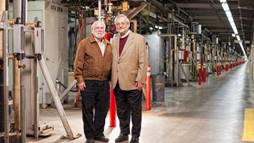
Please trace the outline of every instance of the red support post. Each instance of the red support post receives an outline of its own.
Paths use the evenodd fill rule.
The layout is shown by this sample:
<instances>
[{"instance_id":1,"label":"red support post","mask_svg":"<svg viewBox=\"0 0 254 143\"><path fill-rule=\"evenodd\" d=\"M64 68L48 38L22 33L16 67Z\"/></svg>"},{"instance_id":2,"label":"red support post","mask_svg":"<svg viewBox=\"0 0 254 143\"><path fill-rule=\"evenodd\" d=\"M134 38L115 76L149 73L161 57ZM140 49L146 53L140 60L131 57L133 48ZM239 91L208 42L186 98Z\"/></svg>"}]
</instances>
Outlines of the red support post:
<instances>
[{"instance_id":1,"label":"red support post","mask_svg":"<svg viewBox=\"0 0 254 143\"><path fill-rule=\"evenodd\" d=\"M110 127L116 127L116 101L113 90L110 86Z\"/></svg>"},{"instance_id":2,"label":"red support post","mask_svg":"<svg viewBox=\"0 0 254 143\"><path fill-rule=\"evenodd\" d=\"M150 65L148 65L147 72L146 88L146 108L147 112L149 110L151 110L151 103L150 88Z\"/></svg>"},{"instance_id":3,"label":"red support post","mask_svg":"<svg viewBox=\"0 0 254 143\"><path fill-rule=\"evenodd\" d=\"M202 79L202 70L201 66L198 70L198 85L201 85Z\"/></svg>"},{"instance_id":4,"label":"red support post","mask_svg":"<svg viewBox=\"0 0 254 143\"><path fill-rule=\"evenodd\" d=\"M114 92L111 86L110 88L110 127L116 127L116 100L114 94ZM109 41L110 41L111 35L109 33L105 33L105 34L104 38L108 40Z\"/></svg>"},{"instance_id":5,"label":"red support post","mask_svg":"<svg viewBox=\"0 0 254 143\"><path fill-rule=\"evenodd\" d=\"M203 82L206 82L206 73L207 75L206 71L206 67L204 67L203 70Z\"/></svg>"},{"instance_id":6,"label":"red support post","mask_svg":"<svg viewBox=\"0 0 254 143\"><path fill-rule=\"evenodd\" d=\"M219 70L221 76L222 69L222 66L221 64L219 68L221 68Z\"/></svg>"},{"instance_id":7,"label":"red support post","mask_svg":"<svg viewBox=\"0 0 254 143\"><path fill-rule=\"evenodd\" d=\"M220 74L219 71L219 65L216 65L216 70L218 78Z\"/></svg>"}]
</instances>

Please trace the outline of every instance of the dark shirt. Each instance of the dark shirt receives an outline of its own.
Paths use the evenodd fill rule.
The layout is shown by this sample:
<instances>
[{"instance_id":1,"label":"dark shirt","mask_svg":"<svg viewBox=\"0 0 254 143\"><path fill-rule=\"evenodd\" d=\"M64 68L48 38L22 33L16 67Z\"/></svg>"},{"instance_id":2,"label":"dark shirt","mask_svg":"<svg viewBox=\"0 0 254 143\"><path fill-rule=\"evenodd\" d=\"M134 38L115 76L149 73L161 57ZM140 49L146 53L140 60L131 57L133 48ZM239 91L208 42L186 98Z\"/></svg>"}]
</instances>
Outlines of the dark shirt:
<instances>
[{"instance_id":1,"label":"dark shirt","mask_svg":"<svg viewBox=\"0 0 254 143\"><path fill-rule=\"evenodd\" d=\"M119 45L119 56L120 56L122 52L126 42L128 38L128 36L127 36L123 38L120 38Z\"/></svg>"}]
</instances>

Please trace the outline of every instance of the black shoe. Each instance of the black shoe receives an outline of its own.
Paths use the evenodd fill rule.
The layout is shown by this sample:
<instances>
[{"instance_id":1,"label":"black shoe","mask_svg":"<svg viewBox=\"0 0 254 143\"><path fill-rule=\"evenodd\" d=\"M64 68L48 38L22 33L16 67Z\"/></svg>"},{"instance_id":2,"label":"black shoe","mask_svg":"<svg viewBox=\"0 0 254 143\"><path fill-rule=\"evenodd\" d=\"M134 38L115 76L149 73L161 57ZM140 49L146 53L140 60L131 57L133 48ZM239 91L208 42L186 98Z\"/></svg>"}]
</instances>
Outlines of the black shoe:
<instances>
[{"instance_id":1,"label":"black shoe","mask_svg":"<svg viewBox=\"0 0 254 143\"><path fill-rule=\"evenodd\" d=\"M139 138L137 137L132 137L130 143L139 143Z\"/></svg>"},{"instance_id":2,"label":"black shoe","mask_svg":"<svg viewBox=\"0 0 254 143\"><path fill-rule=\"evenodd\" d=\"M98 136L94 138L96 139L95 140L103 142L108 142L110 140L104 136Z\"/></svg>"},{"instance_id":3,"label":"black shoe","mask_svg":"<svg viewBox=\"0 0 254 143\"><path fill-rule=\"evenodd\" d=\"M115 143L119 143L124 141L128 141L128 135L121 134L115 139Z\"/></svg>"},{"instance_id":4,"label":"black shoe","mask_svg":"<svg viewBox=\"0 0 254 143\"><path fill-rule=\"evenodd\" d=\"M95 143L94 139L86 139L86 142L84 143Z\"/></svg>"}]
</instances>

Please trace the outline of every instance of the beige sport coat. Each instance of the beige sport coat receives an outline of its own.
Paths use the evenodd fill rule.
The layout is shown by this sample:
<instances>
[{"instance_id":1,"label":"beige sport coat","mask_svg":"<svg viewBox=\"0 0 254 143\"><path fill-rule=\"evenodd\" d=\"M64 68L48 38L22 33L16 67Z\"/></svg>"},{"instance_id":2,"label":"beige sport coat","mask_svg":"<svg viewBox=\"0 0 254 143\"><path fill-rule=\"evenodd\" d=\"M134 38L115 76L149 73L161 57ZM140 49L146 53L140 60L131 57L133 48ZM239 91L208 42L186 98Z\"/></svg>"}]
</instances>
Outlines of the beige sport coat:
<instances>
[{"instance_id":1,"label":"beige sport coat","mask_svg":"<svg viewBox=\"0 0 254 143\"><path fill-rule=\"evenodd\" d=\"M148 58L147 55L147 48L145 40L143 36L139 34L131 32L130 31L129 35L122 52L120 56L119 55L119 40L120 36L118 35L112 39L112 51L113 55L111 79L113 88L115 88L115 87L117 83L118 82L121 89L124 90L132 90L136 89L135 84L136 81L141 82L145 84L146 77L147 71Z\"/></svg>"}]
</instances>

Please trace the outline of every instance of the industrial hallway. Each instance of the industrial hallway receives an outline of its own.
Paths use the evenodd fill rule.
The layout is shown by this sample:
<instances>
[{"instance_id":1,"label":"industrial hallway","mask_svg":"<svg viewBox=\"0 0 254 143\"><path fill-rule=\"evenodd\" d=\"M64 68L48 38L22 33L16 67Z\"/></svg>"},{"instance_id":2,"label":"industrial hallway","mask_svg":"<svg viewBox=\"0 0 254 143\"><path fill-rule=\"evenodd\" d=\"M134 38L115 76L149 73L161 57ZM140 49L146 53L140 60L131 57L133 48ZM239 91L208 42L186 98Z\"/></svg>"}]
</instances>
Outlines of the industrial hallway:
<instances>
[{"instance_id":1,"label":"industrial hallway","mask_svg":"<svg viewBox=\"0 0 254 143\"><path fill-rule=\"evenodd\" d=\"M251 92L254 85L250 78L247 62L233 69L233 71L223 72L222 76L218 78L213 75L209 77L207 83L199 87L196 83L192 83L190 87L170 88L166 89L165 106L153 107L151 111L144 111L143 115L142 132L140 140L141 143L240 143L242 142L244 115L245 108L249 107L249 108L253 107L253 96ZM55 109L41 109L41 119L39 120L46 121L54 126L55 130L53 136L46 138L42 138L38 141L30 139L29 143L59 143L64 142L77 143L81 143L85 142L82 126L81 110L71 108L67 108L66 111L72 130L76 133L82 133L82 137L72 141L59 138L65 134L64 129ZM113 128L109 128L109 117L108 115L105 130L105 135L110 138L110 143L114 143L114 139L119 135L119 127Z\"/></svg>"}]
</instances>

